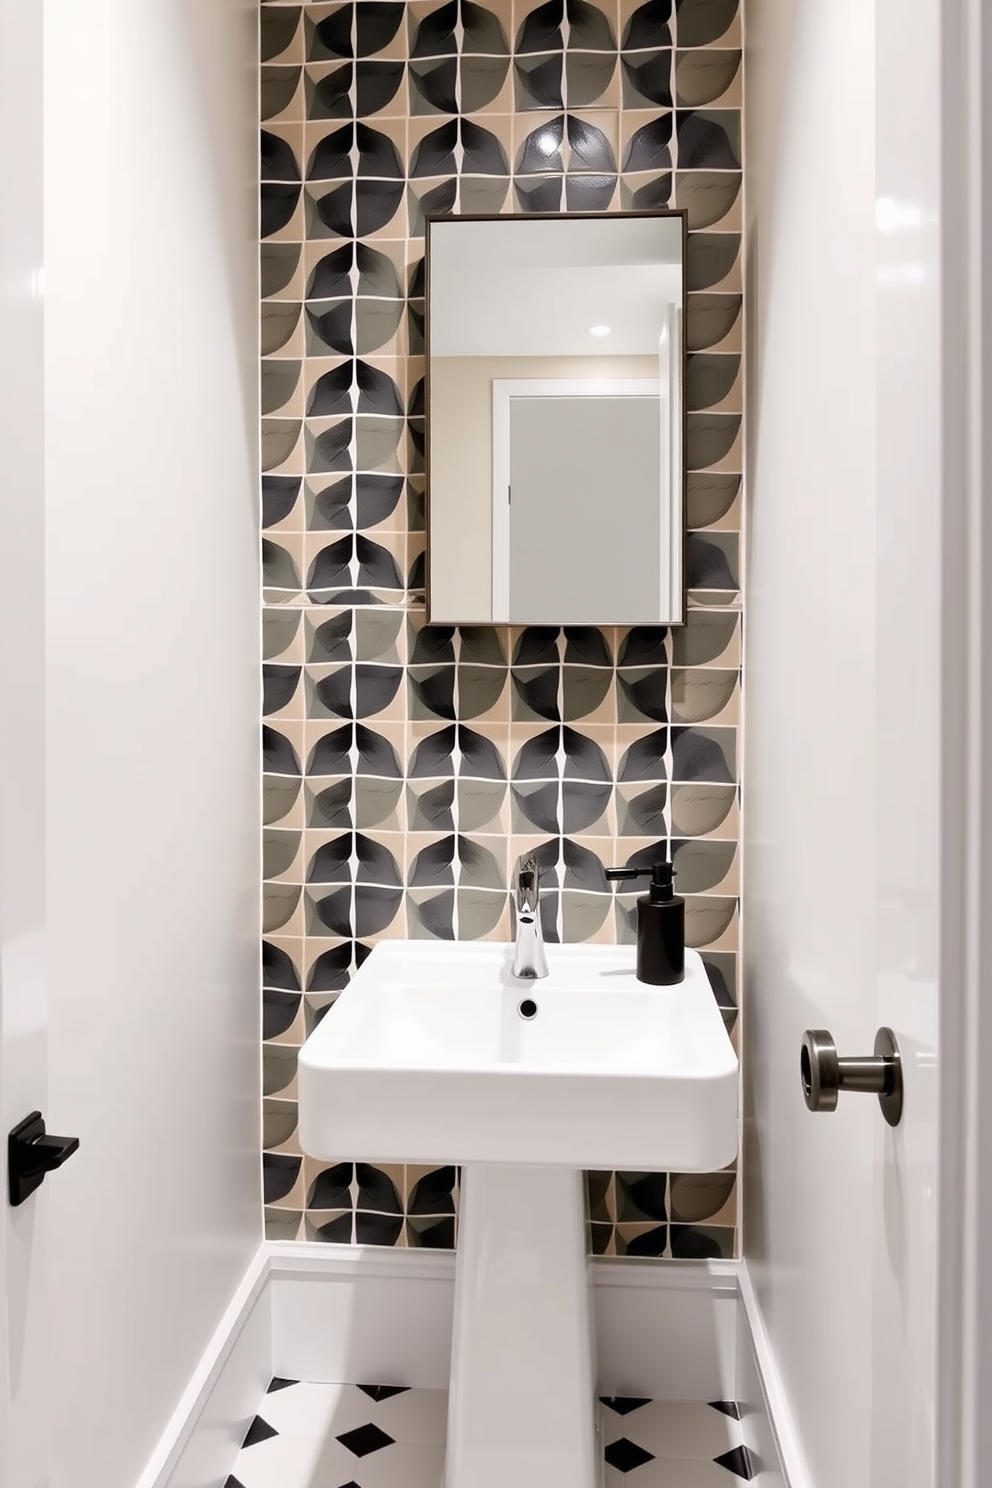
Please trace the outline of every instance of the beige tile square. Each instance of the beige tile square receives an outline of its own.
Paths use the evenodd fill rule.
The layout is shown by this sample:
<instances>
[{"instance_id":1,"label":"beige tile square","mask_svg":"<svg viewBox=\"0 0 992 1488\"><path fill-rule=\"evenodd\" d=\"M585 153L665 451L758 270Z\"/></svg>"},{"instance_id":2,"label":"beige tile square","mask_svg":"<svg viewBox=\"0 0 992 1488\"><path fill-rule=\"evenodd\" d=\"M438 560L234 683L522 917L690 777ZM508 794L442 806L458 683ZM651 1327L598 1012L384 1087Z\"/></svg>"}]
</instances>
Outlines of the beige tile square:
<instances>
[{"instance_id":1,"label":"beige tile square","mask_svg":"<svg viewBox=\"0 0 992 1488\"><path fill-rule=\"evenodd\" d=\"M264 244L283 243L302 243L306 235L306 217L304 207L303 192L298 184L280 183L264 183L262 192L263 206L268 202L268 208L273 214L272 220L280 224L264 238Z\"/></svg>"},{"instance_id":2,"label":"beige tile square","mask_svg":"<svg viewBox=\"0 0 992 1488\"><path fill-rule=\"evenodd\" d=\"M286 433L287 443L293 431L288 422L302 419L305 408L305 396L303 382L303 364L300 358L271 357L264 360L261 367L261 402L263 417L267 420L281 420Z\"/></svg>"},{"instance_id":3,"label":"beige tile square","mask_svg":"<svg viewBox=\"0 0 992 1488\"><path fill-rule=\"evenodd\" d=\"M277 124L303 121L306 109L305 90L303 85L304 69L300 64L262 65L260 79L261 116L264 128Z\"/></svg>"},{"instance_id":4,"label":"beige tile square","mask_svg":"<svg viewBox=\"0 0 992 1488\"><path fill-rule=\"evenodd\" d=\"M261 13L261 57L264 64L302 64L304 57L304 29L301 12L302 8L268 6Z\"/></svg>"},{"instance_id":5,"label":"beige tile square","mask_svg":"<svg viewBox=\"0 0 992 1488\"><path fill-rule=\"evenodd\" d=\"M686 895L686 945L697 949L728 950L737 949L738 935L738 907L736 898L711 895Z\"/></svg>"},{"instance_id":6,"label":"beige tile square","mask_svg":"<svg viewBox=\"0 0 992 1488\"><path fill-rule=\"evenodd\" d=\"M629 34L630 22L635 13L643 8L643 0L619 0L617 21L618 31L618 40L622 48L627 48L635 38ZM657 40L652 43L659 48L671 45L674 40L674 6L672 6L673 20L663 27L658 27Z\"/></svg>"},{"instance_id":7,"label":"beige tile square","mask_svg":"<svg viewBox=\"0 0 992 1488\"><path fill-rule=\"evenodd\" d=\"M301 887L297 884L277 882L268 882L263 885L262 897L263 909L263 929L266 935L277 930L286 936L304 934L303 897Z\"/></svg>"},{"instance_id":8,"label":"beige tile square","mask_svg":"<svg viewBox=\"0 0 992 1488\"><path fill-rule=\"evenodd\" d=\"M741 232L743 222L740 172L732 171L677 170L675 181L674 205L687 209L689 229L718 229L722 231Z\"/></svg>"},{"instance_id":9,"label":"beige tile square","mask_svg":"<svg viewBox=\"0 0 992 1488\"><path fill-rule=\"evenodd\" d=\"M304 635L300 612L278 607L264 607L262 618L263 660L284 663L302 663L304 659Z\"/></svg>"},{"instance_id":10,"label":"beige tile square","mask_svg":"<svg viewBox=\"0 0 992 1488\"><path fill-rule=\"evenodd\" d=\"M305 467L305 456L302 438L303 428L302 418L262 418L261 429L261 457L263 473L303 476Z\"/></svg>"},{"instance_id":11,"label":"beige tile square","mask_svg":"<svg viewBox=\"0 0 992 1488\"><path fill-rule=\"evenodd\" d=\"M265 774L263 778L262 801L263 823L303 828L305 819L305 809L301 779L286 776ZM273 926L273 930L283 927ZM298 933L302 933L301 926Z\"/></svg>"},{"instance_id":12,"label":"beige tile square","mask_svg":"<svg viewBox=\"0 0 992 1488\"><path fill-rule=\"evenodd\" d=\"M312 61L327 61L341 56L348 57L352 55L351 44L354 28L351 23L352 7L346 3L310 4L303 6L303 26L307 60ZM320 29L326 23L330 24L335 45L328 45L326 38L322 37Z\"/></svg>"},{"instance_id":13,"label":"beige tile square","mask_svg":"<svg viewBox=\"0 0 992 1488\"><path fill-rule=\"evenodd\" d=\"M298 184L302 181L306 169L305 124L301 119L294 121L269 121L263 124L263 181Z\"/></svg>"},{"instance_id":14,"label":"beige tile square","mask_svg":"<svg viewBox=\"0 0 992 1488\"><path fill-rule=\"evenodd\" d=\"M743 108L743 73L740 48L719 46L681 50L677 53L676 70L676 102L679 107L690 108L718 107L725 108Z\"/></svg>"},{"instance_id":15,"label":"beige tile square","mask_svg":"<svg viewBox=\"0 0 992 1488\"><path fill-rule=\"evenodd\" d=\"M276 605L298 601L303 578L304 538L302 533L289 531L272 536L267 532L262 537L262 565L263 603Z\"/></svg>"},{"instance_id":16,"label":"beige tile square","mask_svg":"<svg viewBox=\"0 0 992 1488\"><path fill-rule=\"evenodd\" d=\"M463 57L460 65L462 98L472 102L470 117L484 123L488 115L511 115L514 110L514 70L507 60L491 56L470 56Z\"/></svg>"},{"instance_id":17,"label":"beige tile square","mask_svg":"<svg viewBox=\"0 0 992 1488\"><path fill-rule=\"evenodd\" d=\"M303 246L299 243L284 243L265 240L260 244L260 274L262 298L299 304L305 292L305 279L303 269Z\"/></svg>"},{"instance_id":18,"label":"beige tile square","mask_svg":"<svg viewBox=\"0 0 992 1488\"><path fill-rule=\"evenodd\" d=\"M278 357L300 359L305 355L306 346L305 329L306 324L302 304L298 301L282 301L270 300L262 302L260 321L260 343L263 357Z\"/></svg>"}]
</instances>

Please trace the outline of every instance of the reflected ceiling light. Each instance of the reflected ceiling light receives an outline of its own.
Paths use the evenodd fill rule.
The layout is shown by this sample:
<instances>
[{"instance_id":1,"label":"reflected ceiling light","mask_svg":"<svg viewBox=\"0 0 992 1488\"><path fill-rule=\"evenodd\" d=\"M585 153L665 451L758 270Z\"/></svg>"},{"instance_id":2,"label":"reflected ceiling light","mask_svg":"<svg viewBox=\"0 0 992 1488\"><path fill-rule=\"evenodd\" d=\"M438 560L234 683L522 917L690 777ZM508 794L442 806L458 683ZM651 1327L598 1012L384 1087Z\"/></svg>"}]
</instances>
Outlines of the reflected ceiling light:
<instances>
[{"instance_id":1,"label":"reflected ceiling light","mask_svg":"<svg viewBox=\"0 0 992 1488\"><path fill-rule=\"evenodd\" d=\"M887 197L881 197L876 200L876 225L879 231L887 233L913 231L919 231L924 226L924 216L922 207L919 203Z\"/></svg>"},{"instance_id":2,"label":"reflected ceiling light","mask_svg":"<svg viewBox=\"0 0 992 1488\"><path fill-rule=\"evenodd\" d=\"M589 327L589 334L598 337L603 337L607 336L611 333L611 329L608 325L599 324Z\"/></svg>"}]
</instances>

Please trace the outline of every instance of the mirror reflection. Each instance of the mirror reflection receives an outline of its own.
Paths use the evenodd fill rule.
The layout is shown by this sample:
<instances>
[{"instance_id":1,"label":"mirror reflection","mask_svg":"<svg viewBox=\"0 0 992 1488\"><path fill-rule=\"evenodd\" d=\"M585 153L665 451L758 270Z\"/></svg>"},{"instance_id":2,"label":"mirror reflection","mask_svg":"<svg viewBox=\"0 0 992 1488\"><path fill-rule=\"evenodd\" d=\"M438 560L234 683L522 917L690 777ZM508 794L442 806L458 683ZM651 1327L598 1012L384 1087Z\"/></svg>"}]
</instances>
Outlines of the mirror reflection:
<instances>
[{"instance_id":1,"label":"mirror reflection","mask_svg":"<svg viewBox=\"0 0 992 1488\"><path fill-rule=\"evenodd\" d=\"M587 624L682 623L684 602L683 386L684 214L669 212L582 217L435 218L428 221L428 613L434 623Z\"/></svg>"}]
</instances>

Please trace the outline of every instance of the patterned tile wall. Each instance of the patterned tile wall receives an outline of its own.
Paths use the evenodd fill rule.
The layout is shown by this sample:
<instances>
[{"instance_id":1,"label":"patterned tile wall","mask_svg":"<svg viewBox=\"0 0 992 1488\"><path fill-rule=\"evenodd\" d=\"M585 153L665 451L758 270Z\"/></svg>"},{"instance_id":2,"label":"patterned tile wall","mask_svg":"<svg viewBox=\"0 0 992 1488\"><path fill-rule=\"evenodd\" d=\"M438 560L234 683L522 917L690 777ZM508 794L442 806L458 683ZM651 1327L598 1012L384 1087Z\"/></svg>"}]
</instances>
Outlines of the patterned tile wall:
<instances>
[{"instance_id":1,"label":"patterned tile wall","mask_svg":"<svg viewBox=\"0 0 992 1488\"><path fill-rule=\"evenodd\" d=\"M633 895L613 895L603 866L649 862L670 843L687 903L687 939L702 952L717 999L733 1029L737 1007L742 347L741 199L741 21L737 0L406 0L298 5L264 0L261 9L265 735L264 1159L267 1231L273 1237L450 1248L456 1238L456 1171L304 1159L296 1138L296 1057L301 1042L379 937L509 938L508 870L522 848L536 848L546 870L545 931L549 939L631 942ZM621 209L669 206L689 210L689 622L683 629L426 628L424 623L423 213ZM590 1242L596 1253L684 1257L734 1254L736 1223L734 1172L709 1175L591 1173Z\"/></svg>"}]
</instances>

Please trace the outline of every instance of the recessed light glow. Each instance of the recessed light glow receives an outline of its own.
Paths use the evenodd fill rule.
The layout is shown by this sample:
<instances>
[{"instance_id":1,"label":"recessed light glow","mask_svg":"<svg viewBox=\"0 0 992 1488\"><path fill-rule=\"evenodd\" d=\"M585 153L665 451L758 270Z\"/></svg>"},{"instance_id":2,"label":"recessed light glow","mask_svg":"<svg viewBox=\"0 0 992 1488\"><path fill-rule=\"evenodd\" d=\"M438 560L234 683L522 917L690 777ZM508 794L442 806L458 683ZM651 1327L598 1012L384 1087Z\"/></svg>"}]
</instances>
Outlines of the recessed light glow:
<instances>
[{"instance_id":1,"label":"recessed light glow","mask_svg":"<svg viewBox=\"0 0 992 1488\"><path fill-rule=\"evenodd\" d=\"M918 231L925 225L922 207L916 202L886 197L876 199L876 225L881 232L891 233L896 232Z\"/></svg>"},{"instance_id":2,"label":"recessed light glow","mask_svg":"<svg viewBox=\"0 0 992 1488\"><path fill-rule=\"evenodd\" d=\"M589 328L589 333L596 337L606 337L611 333L611 329L608 325L598 324Z\"/></svg>"}]
</instances>

